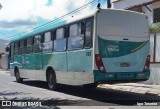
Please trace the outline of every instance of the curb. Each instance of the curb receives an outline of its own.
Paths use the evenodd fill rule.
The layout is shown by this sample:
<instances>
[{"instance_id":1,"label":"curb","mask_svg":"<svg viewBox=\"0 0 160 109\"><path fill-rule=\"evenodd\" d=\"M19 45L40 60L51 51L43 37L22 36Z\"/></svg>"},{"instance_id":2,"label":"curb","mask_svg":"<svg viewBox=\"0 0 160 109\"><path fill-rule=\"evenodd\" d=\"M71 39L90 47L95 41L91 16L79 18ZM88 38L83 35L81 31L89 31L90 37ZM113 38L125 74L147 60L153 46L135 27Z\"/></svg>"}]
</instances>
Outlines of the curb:
<instances>
[{"instance_id":1,"label":"curb","mask_svg":"<svg viewBox=\"0 0 160 109\"><path fill-rule=\"evenodd\" d=\"M136 85L136 84L133 86L119 85L115 85L103 84L99 84L101 85L96 86L100 88L110 89L124 91L136 93L148 95L153 96L160 96L160 90L158 89L154 89L151 87L152 88L148 88L141 86L141 88L139 84Z\"/></svg>"},{"instance_id":2,"label":"curb","mask_svg":"<svg viewBox=\"0 0 160 109\"><path fill-rule=\"evenodd\" d=\"M129 92L139 93L140 94L144 94L148 93L150 89L149 88L137 87L139 88L134 88Z\"/></svg>"},{"instance_id":3,"label":"curb","mask_svg":"<svg viewBox=\"0 0 160 109\"><path fill-rule=\"evenodd\" d=\"M1 69L0 73L3 74L11 76L10 75L10 71L2 71Z\"/></svg>"}]
</instances>

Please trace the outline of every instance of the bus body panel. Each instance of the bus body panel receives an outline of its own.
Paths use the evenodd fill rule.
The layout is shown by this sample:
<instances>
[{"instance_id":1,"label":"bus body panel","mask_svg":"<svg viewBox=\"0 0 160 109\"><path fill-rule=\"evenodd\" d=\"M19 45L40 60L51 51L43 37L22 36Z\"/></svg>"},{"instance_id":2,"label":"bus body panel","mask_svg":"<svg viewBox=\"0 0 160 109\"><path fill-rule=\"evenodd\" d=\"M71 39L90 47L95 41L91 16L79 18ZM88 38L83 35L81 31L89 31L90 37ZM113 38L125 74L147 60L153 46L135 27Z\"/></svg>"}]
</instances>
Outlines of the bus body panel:
<instances>
[{"instance_id":1,"label":"bus body panel","mask_svg":"<svg viewBox=\"0 0 160 109\"><path fill-rule=\"evenodd\" d=\"M45 68L47 68L50 62L53 57L53 53L43 53L42 56L43 69L45 70Z\"/></svg>"},{"instance_id":2,"label":"bus body panel","mask_svg":"<svg viewBox=\"0 0 160 109\"><path fill-rule=\"evenodd\" d=\"M42 54L40 53L34 53L34 55L33 53L31 57L32 69L37 70L41 70L43 66L42 63Z\"/></svg>"},{"instance_id":3,"label":"bus body panel","mask_svg":"<svg viewBox=\"0 0 160 109\"><path fill-rule=\"evenodd\" d=\"M58 71L67 72L67 63L66 52L55 52L54 51L53 56L49 63L49 66L52 66L55 71Z\"/></svg>"},{"instance_id":4,"label":"bus body panel","mask_svg":"<svg viewBox=\"0 0 160 109\"><path fill-rule=\"evenodd\" d=\"M48 65L45 65L45 70L46 68L51 66L55 71L57 80L57 83L59 83L73 85L79 85L93 83L94 81L93 73L92 68L92 48L90 49L83 49L71 51L61 52L54 52L52 57L51 55L48 61Z\"/></svg>"},{"instance_id":5,"label":"bus body panel","mask_svg":"<svg viewBox=\"0 0 160 109\"><path fill-rule=\"evenodd\" d=\"M27 69L32 70L33 67L31 66L33 65L32 62L32 54L27 54L23 57L25 57L25 61L24 64L25 62L24 66L26 70Z\"/></svg>"},{"instance_id":6,"label":"bus body panel","mask_svg":"<svg viewBox=\"0 0 160 109\"><path fill-rule=\"evenodd\" d=\"M85 73L90 72L92 72L92 49L79 49L81 50L67 51L68 70L70 72L87 72Z\"/></svg>"},{"instance_id":7,"label":"bus body panel","mask_svg":"<svg viewBox=\"0 0 160 109\"><path fill-rule=\"evenodd\" d=\"M112 40L103 39L99 37L98 38L99 54L101 55L103 63L105 67L106 72L132 72L143 71L144 66L146 61L147 56L149 53L149 49L148 51L149 46L149 42L147 41L136 42L130 41L122 41L116 40L118 41ZM127 63L128 65L128 67L123 66L124 63Z\"/></svg>"}]
</instances>

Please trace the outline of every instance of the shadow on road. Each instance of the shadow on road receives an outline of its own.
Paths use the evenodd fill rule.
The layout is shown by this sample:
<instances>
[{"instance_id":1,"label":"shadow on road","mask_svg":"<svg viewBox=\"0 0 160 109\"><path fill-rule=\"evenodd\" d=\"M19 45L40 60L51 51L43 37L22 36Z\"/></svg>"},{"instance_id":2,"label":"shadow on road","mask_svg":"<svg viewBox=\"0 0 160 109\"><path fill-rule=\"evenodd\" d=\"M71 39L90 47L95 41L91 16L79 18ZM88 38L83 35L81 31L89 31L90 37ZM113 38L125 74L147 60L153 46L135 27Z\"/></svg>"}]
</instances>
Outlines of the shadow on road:
<instances>
[{"instance_id":1,"label":"shadow on road","mask_svg":"<svg viewBox=\"0 0 160 109\"><path fill-rule=\"evenodd\" d=\"M9 96L12 95L10 96L15 95L25 95L30 93L18 92L14 92L2 91L4 92L0 92L0 96L7 96L5 95Z\"/></svg>"},{"instance_id":2,"label":"shadow on road","mask_svg":"<svg viewBox=\"0 0 160 109\"><path fill-rule=\"evenodd\" d=\"M75 96L92 99L84 102L88 102L89 105L91 101L93 105L94 100L97 101L102 102L99 104L104 105L106 105L102 103L108 103L120 105L137 105L137 102L160 102L160 97L156 96L147 95L135 93L129 92L120 91L111 89L98 88L94 89L83 88L82 86L74 86L58 84L58 89L55 91L59 92ZM24 81L23 85L28 85L30 86L42 88L47 89L47 84L46 82L38 81ZM75 101L60 101L64 103L74 102ZM51 100L52 102L54 101L52 100ZM97 105L96 102L95 105ZM49 104L49 101L48 102Z\"/></svg>"}]
</instances>

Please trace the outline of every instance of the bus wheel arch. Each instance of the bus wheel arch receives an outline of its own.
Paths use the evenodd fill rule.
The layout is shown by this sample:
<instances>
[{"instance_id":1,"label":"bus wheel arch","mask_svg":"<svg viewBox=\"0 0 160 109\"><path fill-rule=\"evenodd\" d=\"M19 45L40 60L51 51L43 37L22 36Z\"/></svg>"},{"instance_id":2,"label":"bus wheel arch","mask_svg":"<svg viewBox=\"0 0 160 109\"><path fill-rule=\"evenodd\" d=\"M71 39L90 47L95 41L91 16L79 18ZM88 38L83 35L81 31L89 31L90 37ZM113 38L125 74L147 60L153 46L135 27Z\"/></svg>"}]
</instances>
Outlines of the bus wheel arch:
<instances>
[{"instance_id":1,"label":"bus wheel arch","mask_svg":"<svg viewBox=\"0 0 160 109\"><path fill-rule=\"evenodd\" d=\"M56 85L57 83L55 71L52 67L48 67L46 70L46 80L48 84L48 88L51 90L56 90Z\"/></svg>"},{"instance_id":2,"label":"bus wheel arch","mask_svg":"<svg viewBox=\"0 0 160 109\"><path fill-rule=\"evenodd\" d=\"M16 78L16 80L18 83L22 83L23 82L23 78L20 77L20 75L19 70L17 66L15 66L14 70L14 74Z\"/></svg>"}]
</instances>

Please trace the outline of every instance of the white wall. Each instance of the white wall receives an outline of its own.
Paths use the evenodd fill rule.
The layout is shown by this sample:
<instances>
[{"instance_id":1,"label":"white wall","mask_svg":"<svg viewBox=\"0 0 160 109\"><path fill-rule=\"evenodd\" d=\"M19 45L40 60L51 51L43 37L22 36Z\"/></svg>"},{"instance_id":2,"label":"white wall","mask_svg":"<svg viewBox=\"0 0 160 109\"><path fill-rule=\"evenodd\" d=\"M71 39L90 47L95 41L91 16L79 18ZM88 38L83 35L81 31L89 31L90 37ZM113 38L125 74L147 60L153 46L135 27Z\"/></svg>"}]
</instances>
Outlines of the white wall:
<instances>
[{"instance_id":1,"label":"white wall","mask_svg":"<svg viewBox=\"0 0 160 109\"><path fill-rule=\"evenodd\" d=\"M0 68L5 69L9 68L8 67L8 59L7 54L3 54L0 60ZM5 53L7 52L5 50L6 48L9 43L9 41L3 40L0 39L0 54Z\"/></svg>"},{"instance_id":2,"label":"white wall","mask_svg":"<svg viewBox=\"0 0 160 109\"><path fill-rule=\"evenodd\" d=\"M8 55L7 54L3 54L0 61L0 67L3 69L7 70L8 68Z\"/></svg>"},{"instance_id":3,"label":"white wall","mask_svg":"<svg viewBox=\"0 0 160 109\"><path fill-rule=\"evenodd\" d=\"M156 2L154 3L146 6L148 7L150 7L148 8L152 11L150 12L146 7L142 6L144 7L142 8L146 15L148 16L150 25L154 24L153 23L153 10L157 8L160 8L160 2Z\"/></svg>"},{"instance_id":4,"label":"white wall","mask_svg":"<svg viewBox=\"0 0 160 109\"><path fill-rule=\"evenodd\" d=\"M149 25L152 25L153 21L153 6L151 5L147 5L147 7L152 11L150 12L146 7L142 7L142 9L148 17Z\"/></svg>"},{"instance_id":5,"label":"white wall","mask_svg":"<svg viewBox=\"0 0 160 109\"><path fill-rule=\"evenodd\" d=\"M0 54L3 53L5 53L5 49L6 47L9 43L9 41L3 40L0 39Z\"/></svg>"},{"instance_id":6,"label":"white wall","mask_svg":"<svg viewBox=\"0 0 160 109\"><path fill-rule=\"evenodd\" d=\"M160 1L158 2L156 2L152 4L152 7L153 9L160 8ZM152 12L153 12L153 11L152 10ZM160 14L160 13L159 12L159 14ZM153 14L152 15L153 17ZM152 21L153 23L153 20Z\"/></svg>"},{"instance_id":7,"label":"white wall","mask_svg":"<svg viewBox=\"0 0 160 109\"><path fill-rule=\"evenodd\" d=\"M121 0L117 2L115 2L113 3L113 7L116 9L126 9L136 5L145 3L153 0ZM146 6L151 10L151 12L144 6L143 5L142 9L148 17L149 19L149 24L152 25L153 21L153 9L160 8L160 2L156 2L154 3Z\"/></svg>"},{"instance_id":8,"label":"white wall","mask_svg":"<svg viewBox=\"0 0 160 109\"><path fill-rule=\"evenodd\" d=\"M113 7L117 9L126 9L136 5L142 4L148 2L153 1L151 0L120 0L117 2L113 2Z\"/></svg>"},{"instance_id":9,"label":"white wall","mask_svg":"<svg viewBox=\"0 0 160 109\"><path fill-rule=\"evenodd\" d=\"M151 64L150 68L151 72L149 80L148 80L144 82L141 83L149 84L153 84L160 85L160 66L159 68L160 64Z\"/></svg>"}]
</instances>

